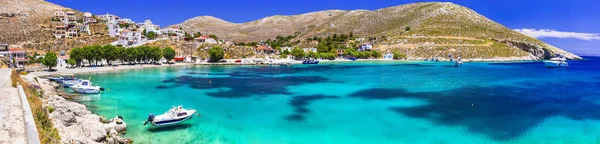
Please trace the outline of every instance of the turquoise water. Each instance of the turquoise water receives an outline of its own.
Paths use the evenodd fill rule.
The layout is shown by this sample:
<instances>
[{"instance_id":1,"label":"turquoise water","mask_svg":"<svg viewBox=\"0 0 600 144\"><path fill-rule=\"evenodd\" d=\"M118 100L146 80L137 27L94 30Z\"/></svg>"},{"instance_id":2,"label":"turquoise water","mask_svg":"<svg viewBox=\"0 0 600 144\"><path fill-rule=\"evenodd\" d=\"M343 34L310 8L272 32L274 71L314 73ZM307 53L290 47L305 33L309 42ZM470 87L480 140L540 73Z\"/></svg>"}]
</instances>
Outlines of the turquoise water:
<instances>
[{"instance_id":1,"label":"turquoise water","mask_svg":"<svg viewBox=\"0 0 600 144\"><path fill-rule=\"evenodd\" d=\"M107 73L97 73L78 76L85 78L92 77L92 81L109 90L97 95L87 95L80 100L92 111L106 117L123 116L128 124L127 137L133 138L136 143L230 143L267 144L334 143L339 144L390 143L600 143L600 58L588 57L586 61L570 61L571 67L563 69L548 69L540 62L512 63L466 63L461 68L451 67L451 63L421 62L362 62L326 63L315 65L295 65L291 67L270 66L193 66L129 70ZM175 126L159 128L146 127L141 124L149 113L161 114L174 105L182 105L187 108L197 109L202 115Z\"/></svg>"}]
</instances>

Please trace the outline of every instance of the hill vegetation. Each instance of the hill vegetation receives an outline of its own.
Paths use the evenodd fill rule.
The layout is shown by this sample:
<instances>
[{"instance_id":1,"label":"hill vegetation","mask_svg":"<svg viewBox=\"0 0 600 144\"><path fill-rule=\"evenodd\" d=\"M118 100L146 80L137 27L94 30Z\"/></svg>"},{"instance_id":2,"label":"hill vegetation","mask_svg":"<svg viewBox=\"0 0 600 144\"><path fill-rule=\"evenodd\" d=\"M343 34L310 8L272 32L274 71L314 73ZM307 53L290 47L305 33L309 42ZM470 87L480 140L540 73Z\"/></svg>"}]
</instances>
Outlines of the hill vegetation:
<instances>
[{"instance_id":1,"label":"hill vegetation","mask_svg":"<svg viewBox=\"0 0 600 144\"><path fill-rule=\"evenodd\" d=\"M280 36L292 35L296 37L289 41L299 41L299 45L305 45L310 46L311 38L318 37L330 37L335 34L345 34L352 33L357 37L370 38L374 44L374 48L380 51L389 51L406 53L407 57L414 59L433 57L444 57L451 54L460 55L464 58L477 59L496 59L508 58L516 60L525 60L546 59L559 54L565 55L571 59L580 59L580 57L533 38L524 35L507 28L489 19L466 7L446 2L427 2L423 3L415 3L380 9L374 11L362 10L347 11L343 10L335 10L321 11L304 14L288 16L273 16L246 23L232 23L210 16L201 16L190 19L180 24L176 24L170 27L181 27L187 31L194 32L213 33L224 39L239 43L260 42Z\"/></svg>"}]
</instances>

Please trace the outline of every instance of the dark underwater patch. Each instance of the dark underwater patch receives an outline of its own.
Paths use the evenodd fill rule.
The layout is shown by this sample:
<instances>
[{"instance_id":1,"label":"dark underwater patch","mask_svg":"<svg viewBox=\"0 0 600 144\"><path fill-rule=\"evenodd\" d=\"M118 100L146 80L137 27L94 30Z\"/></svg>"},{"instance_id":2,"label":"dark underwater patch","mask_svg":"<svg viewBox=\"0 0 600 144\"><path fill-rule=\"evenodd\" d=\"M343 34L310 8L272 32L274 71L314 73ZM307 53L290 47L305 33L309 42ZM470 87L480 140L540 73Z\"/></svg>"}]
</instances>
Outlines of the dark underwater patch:
<instances>
[{"instance_id":1,"label":"dark underwater patch","mask_svg":"<svg viewBox=\"0 0 600 144\"><path fill-rule=\"evenodd\" d=\"M505 141L514 139L525 133L548 117L561 116L576 120L582 120L587 119L600 120L600 113L597 111L600 107L595 101L599 100L598 94L593 89L600 87L598 83L568 82L547 83L541 84L530 82L528 88L504 86L494 86L490 87L470 86L462 88L439 92L409 92L403 88L391 89L385 89L379 88L363 90L350 94L351 97L367 99L376 99L383 100L397 98L416 98L428 101L429 105L424 105L412 107L390 107L389 110L408 117L425 119L438 125L453 126L459 126L467 128L470 132L482 134L499 141ZM576 91L565 87L574 87L571 85L579 85L586 86Z\"/></svg>"},{"instance_id":2,"label":"dark underwater patch","mask_svg":"<svg viewBox=\"0 0 600 144\"><path fill-rule=\"evenodd\" d=\"M418 64L393 64L388 66L395 66L410 67L437 67L434 65Z\"/></svg>"},{"instance_id":3,"label":"dark underwater patch","mask_svg":"<svg viewBox=\"0 0 600 144\"><path fill-rule=\"evenodd\" d=\"M304 114L311 112L311 110L305 107L307 106L312 102L317 100L339 98L336 96L330 96L322 95L318 95L299 96L295 96L290 100L289 105L290 105L295 108L294 109L295 114L287 115L285 119L289 121L303 121L304 119Z\"/></svg>"}]
</instances>

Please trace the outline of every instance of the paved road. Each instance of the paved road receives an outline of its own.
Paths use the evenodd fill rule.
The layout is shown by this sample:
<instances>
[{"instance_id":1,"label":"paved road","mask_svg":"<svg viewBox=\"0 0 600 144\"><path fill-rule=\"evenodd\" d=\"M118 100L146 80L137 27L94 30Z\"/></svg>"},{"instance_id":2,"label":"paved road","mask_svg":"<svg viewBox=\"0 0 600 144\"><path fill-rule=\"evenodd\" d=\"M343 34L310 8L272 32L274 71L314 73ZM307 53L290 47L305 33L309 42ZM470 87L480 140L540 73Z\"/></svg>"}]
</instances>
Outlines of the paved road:
<instances>
[{"instance_id":1,"label":"paved road","mask_svg":"<svg viewBox=\"0 0 600 144\"><path fill-rule=\"evenodd\" d=\"M0 70L0 144L22 144L26 143L25 132L24 120L22 107L17 88L13 88L10 78L11 70L12 69L4 68Z\"/></svg>"}]
</instances>

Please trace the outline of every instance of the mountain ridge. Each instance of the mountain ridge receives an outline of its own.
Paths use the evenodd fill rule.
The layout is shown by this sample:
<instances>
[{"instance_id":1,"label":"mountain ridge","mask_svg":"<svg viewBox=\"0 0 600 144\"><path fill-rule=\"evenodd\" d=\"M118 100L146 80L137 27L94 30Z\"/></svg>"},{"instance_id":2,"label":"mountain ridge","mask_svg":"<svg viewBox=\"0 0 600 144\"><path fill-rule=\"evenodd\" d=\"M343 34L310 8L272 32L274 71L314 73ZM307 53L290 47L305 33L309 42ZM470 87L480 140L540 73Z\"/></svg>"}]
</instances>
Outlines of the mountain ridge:
<instances>
[{"instance_id":1,"label":"mountain ridge","mask_svg":"<svg viewBox=\"0 0 600 144\"><path fill-rule=\"evenodd\" d=\"M347 34L351 32L359 36L377 38L376 45L383 50L399 51L401 49L407 49L405 53L416 52L411 55L415 58L438 57L444 57L452 51L459 51L463 49L467 52L467 57L478 58L511 57L529 57L521 60L547 59L558 54L566 55L569 59L580 59L582 58L541 41L514 31L466 7L448 2L419 2L372 10L326 10L294 15L280 15L270 16L244 23L233 23L210 16L203 16L215 18L211 19L195 17L179 24L172 25L168 27L180 27L189 32L198 32L215 34L224 39L236 42L257 42L269 39L273 39L277 36L286 36L301 32L296 40L302 40L312 37L323 37L342 33ZM476 39L471 41L463 41L450 37L463 37ZM432 48L437 50L424 51L423 47L433 44ZM439 37L434 39L426 37ZM448 46L452 44L460 44L453 46ZM408 31L406 27L411 27Z\"/></svg>"}]
</instances>

